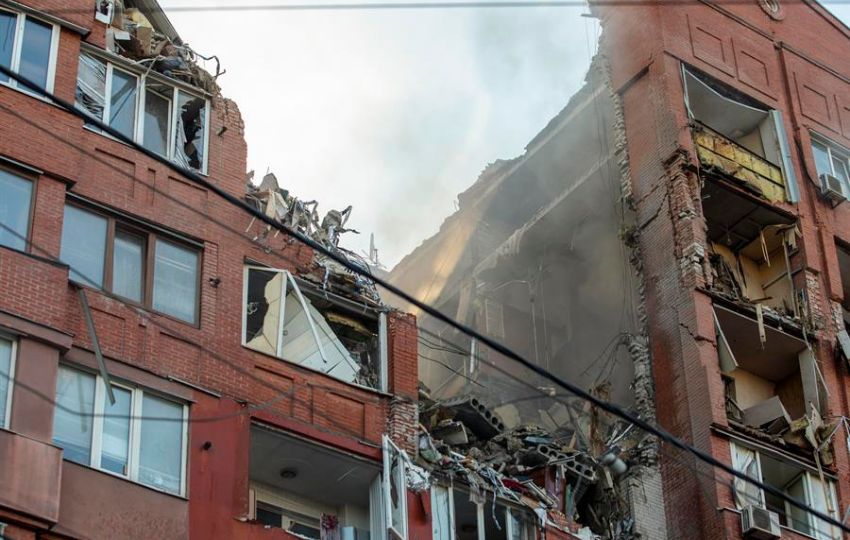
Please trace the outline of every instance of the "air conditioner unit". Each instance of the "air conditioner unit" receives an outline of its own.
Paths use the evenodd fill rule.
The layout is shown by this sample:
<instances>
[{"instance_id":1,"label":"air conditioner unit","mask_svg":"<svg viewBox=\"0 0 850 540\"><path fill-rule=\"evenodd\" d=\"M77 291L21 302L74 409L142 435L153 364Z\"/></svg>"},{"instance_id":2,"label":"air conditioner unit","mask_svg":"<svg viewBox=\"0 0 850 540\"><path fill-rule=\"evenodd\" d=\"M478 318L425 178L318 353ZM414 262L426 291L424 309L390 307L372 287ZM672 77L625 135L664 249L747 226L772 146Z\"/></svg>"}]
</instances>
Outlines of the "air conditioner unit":
<instances>
[{"instance_id":1,"label":"air conditioner unit","mask_svg":"<svg viewBox=\"0 0 850 540\"><path fill-rule=\"evenodd\" d=\"M757 506L747 506L742 509L741 516L743 536L748 539L763 540L777 539L781 537L781 533L778 514Z\"/></svg>"},{"instance_id":2,"label":"air conditioner unit","mask_svg":"<svg viewBox=\"0 0 850 540\"><path fill-rule=\"evenodd\" d=\"M847 191L842 180L836 176L826 173L824 173L819 176L821 185L821 194L827 199L837 205L847 199Z\"/></svg>"}]
</instances>

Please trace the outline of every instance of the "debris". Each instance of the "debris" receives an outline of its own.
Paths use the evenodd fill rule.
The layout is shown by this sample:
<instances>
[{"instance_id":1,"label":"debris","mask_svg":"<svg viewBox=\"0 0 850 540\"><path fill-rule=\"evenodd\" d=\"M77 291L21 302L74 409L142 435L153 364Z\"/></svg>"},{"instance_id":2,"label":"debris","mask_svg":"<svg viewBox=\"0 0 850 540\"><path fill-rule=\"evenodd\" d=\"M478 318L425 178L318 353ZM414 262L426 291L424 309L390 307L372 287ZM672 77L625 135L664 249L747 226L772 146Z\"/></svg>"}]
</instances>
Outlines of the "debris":
<instances>
[{"instance_id":1,"label":"debris","mask_svg":"<svg viewBox=\"0 0 850 540\"><path fill-rule=\"evenodd\" d=\"M789 415L778 396L774 396L753 406L743 410L743 419L746 424L756 428L767 427L766 432L774 434L780 434L790 427L792 423L791 419Z\"/></svg>"}]
</instances>

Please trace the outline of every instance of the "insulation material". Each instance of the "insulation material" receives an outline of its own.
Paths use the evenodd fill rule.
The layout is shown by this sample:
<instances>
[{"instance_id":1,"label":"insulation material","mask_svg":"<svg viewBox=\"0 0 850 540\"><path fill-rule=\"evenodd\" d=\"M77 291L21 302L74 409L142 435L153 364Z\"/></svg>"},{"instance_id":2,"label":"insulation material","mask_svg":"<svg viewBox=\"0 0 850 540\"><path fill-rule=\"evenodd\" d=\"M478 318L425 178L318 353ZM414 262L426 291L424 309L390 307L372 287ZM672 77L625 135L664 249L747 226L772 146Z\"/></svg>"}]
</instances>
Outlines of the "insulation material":
<instances>
[{"instance_id":1,"label":"insulation material","mask_svg":"<svg viewBox=\"0 0 850 540\"><path fill-rule=\"evenodd\" d=\"M359 367L329 325L327 320L312 304L308 298L304 299L311 318L317 329L321 346L321 352L314 338L308 319L308 312L304 310L296 295L292 291L286 295L284 310L284 340L280 355L288 361L327 373L346 382L355 382L359 371ZM322 357L323 350L326 362Z\"/></svg>"},{"instance_id":2,"label":"insulation material","mask_svg":"<svg viewBox=\"0 0 850 540\"><path fill-rule=\"evenodd\" d=\"M105 63L87 54L80 54L75 99L76 107L97 119L102 121L106 100L106 76L107 68Z\"/></svg>"}]
</instances>

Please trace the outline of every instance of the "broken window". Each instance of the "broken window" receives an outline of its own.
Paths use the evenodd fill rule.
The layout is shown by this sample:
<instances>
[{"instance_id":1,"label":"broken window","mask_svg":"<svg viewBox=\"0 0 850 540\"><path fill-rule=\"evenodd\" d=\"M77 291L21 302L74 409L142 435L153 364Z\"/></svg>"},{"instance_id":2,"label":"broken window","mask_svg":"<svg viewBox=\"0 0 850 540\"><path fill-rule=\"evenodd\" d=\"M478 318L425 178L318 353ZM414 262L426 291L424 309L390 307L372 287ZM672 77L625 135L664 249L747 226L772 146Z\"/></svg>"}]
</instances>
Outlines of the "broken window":
<instances>
[{"instance_id":1,"label":"broken window","mask_svg":"<svg viewBox=\"0 0 850 540\"><path fill-rule=\"evenodd\" d=\"M386 341L385 316L382 312L364 313L363 306L351 304L329 293L311 290L307 282L299 281L286 271L248 265L245 269L245 294L243 344L250 348L330 375L347 382L385 390Z\"/></svg>"},{"instance_id":2,"label":"broken window","mask_svg":"<svg viewBox=\"0 0 850 540\"><path fill-rule=\"evenodd\" d=\"M790 262L790 258L796 253L798 232L795 220L713 181L707 180L703 188L702 203L710 246L709 258L714 272L712 289L733 300L762 305L784 315L795 317L797 312Z\"/></svg>"},{"instance_id":3,"label":"broken window","mask_svg":"<svg viewBox=\"0 0 850 540\"><path fill-rule=\"evenodd\" d=\"M827 515L838 518L838 510L834 482L816 471L775 455L762 451L758 451L733 442L731 446L734 468L745 473L754 479L777 489L789 496ZM781 525L820 540L832 540L841 538L839 530L835 527L784 500L740 479L735 479L734 484L736 507L741 509L747 506L756 506L765 508L777 514Z\"/></svg>"},{"instance_id":4,"label":"broken window","mask_svg":"<svg viewBox=\"0 0 850 540\"><path fill-rule=\"evenodd\" d=\"M407 492L405 467L406 469L406 458L396 445L384 434L383 441L384 471L383 475L384 481L384 493L386 502L385 513L388 530L391 536L397 540L407 540Z\"/></svg>"},{"instance_id":5,"label":"broken window","mask_svg":"<svg viewBox=\"0 0 850 540\"><path fill-rule=\"evenodd\" d=\"M718 171L732 178L772 202L782 201L797 202L799 197L781 111L766 108L748 97L705 75L689 69L683 69L685 97L689 116L695 122L694 137L700 162L709 169Z\"/></svg>"},{"instance_id":6,"label":"broken window","mask_svg":"<svg viewBox=\"0 0 850 540\"><path fill-rule=\"evenodd\" d=\"M819 446L821 441L810 439L822 424L819 413L826 391L816 359L806 342L771 325L763 319L755 318L715 305L715 322L721 371L729 380L727 387L727 411L731 419L776 437L783 437L787 442L808 444L811 448Z\"/></svg>"},{"instance_id":7,"label":"broken window","mask_svg":"<svg viewBox=\"0 0 850 540\"><path fill-rule=\"evenodd\" d=\"M187 168L202 172L206 170L209 106L206 98L187 91L165 77L154 72L149 72L128 64L119 68L114 64L93 54L84 52L80 54L76 91L76 107L94 118L106 123L127 137L141 144L146 148Z\"/></svg>"},{"instance_id":8,"label":"broken window","mask_svg":"<svg viewBox=\"0 0 850 540\"><path fill-rule=\"evenodd\" d=\"M59 35L58 26L40 21L30 15L0 9L0 65L28 79L40 87L52 93L56 59L56 51ZM28 88L0 73L0 82L27 92L32 92Z\"/></svg>"},{"instance_id":9,"label":"broken window","mask_svg":"<svg viewBox=\"0 0 850 540\"><path fill-rule=\"evenodd\" d=\"M146 307L194 324L198 318L198 284L200 269L200 251L181 239L164 239L164 235L147 230L133 223L67 203L65 207L61 241L60 259L70 266L70 279L78 283L105 290ZM153 258L146 257L149 250L153 251ZM152 275L154 280L148 280L147 275Z\"/></svg>"},{"instance_id":10,"label":"broken window","mask_svg":"<svg viewBox=\"0 0 850 540\"><path fill-rule=\"evenodd\" d=\"M338 538L342 540L385 540L386 536L381 534L380 512L374 507L383 505L380 495L376 499L373 493L376 482L381 495L381 468L379 464L304 441L273 429L252 425L251 432L250 476L250 515L257 521L271 527L278 527L306 538Z\"/></svg>"},{"instance_id":11,"label":"broken window","mask_svg":"<svg viewBox=\"0 0 850 540\"><path fill-rule=\"evenodd\" d=\"M535 540L535 525L529 514L509 505L501 500L494 501L492 494L482 493L479 488L468 491L434 486L431 490L438 494L432 497L432 509L435 521L439 517L441 528L448 527L449 535L434 535L435 540L450 538L454 540ZM445 518L437 513L446 513ZM434 524L435 532L438 524Z\"/></svg>"}]
</instances>

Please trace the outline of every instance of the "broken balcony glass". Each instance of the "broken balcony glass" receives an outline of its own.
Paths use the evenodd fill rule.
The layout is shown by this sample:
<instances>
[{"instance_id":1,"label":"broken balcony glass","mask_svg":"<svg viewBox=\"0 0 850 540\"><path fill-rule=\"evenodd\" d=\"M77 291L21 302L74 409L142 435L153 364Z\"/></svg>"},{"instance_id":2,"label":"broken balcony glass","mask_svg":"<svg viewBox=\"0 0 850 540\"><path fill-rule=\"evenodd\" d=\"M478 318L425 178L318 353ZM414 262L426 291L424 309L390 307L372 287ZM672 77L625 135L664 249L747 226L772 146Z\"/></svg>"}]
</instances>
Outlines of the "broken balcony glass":
<instances>
[{"instance_id":1,"label":"broken balcony glass","mask_svg":"<svg viewBox=\"0 0 850 540\"><path fill-rule=\"evenodd\" d=\"M75 99L76 107L99 120L103 119L105 104L107 65L103 62L86 54L80 54Z\"/></svg>"},{"instance_id":2,"label":"broken balcony glass","mask_svg":"<svg viewBox=\"0 0 850 540\"><path fill-rule=\"evenodd\" d=\"M372 320L363 321L334 308L333 302L325 299L313 300L301 293L292 277L280 270L249 267L246 273L246 292L244 342L250 348L330 375L346 382L378 388L381 362L379 331Z\"/></svg>"}]
</instances>

